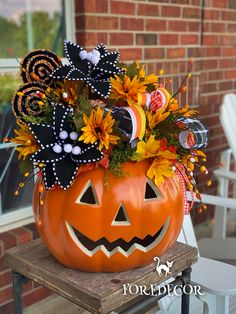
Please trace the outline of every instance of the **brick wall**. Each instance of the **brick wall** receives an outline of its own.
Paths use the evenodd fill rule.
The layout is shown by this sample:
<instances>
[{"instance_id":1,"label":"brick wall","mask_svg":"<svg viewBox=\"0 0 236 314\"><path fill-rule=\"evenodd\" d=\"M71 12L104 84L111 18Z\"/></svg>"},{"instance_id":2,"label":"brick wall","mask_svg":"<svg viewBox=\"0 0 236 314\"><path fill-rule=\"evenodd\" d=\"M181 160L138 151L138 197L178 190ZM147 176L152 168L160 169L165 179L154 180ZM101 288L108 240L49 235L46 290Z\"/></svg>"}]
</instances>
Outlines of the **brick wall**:
<instances>
[{"instance_id":1,"label":"brick wall","mask_svg":"<svg viewBox=\"0 0 236 314\"><path fill-rule=\"evenodd\" d=\"M196 79L189 91L190 96L194 94L197 99L201 118L209 127L210 142L207 150L208 156L208 167L210 171L209 178L213 169L219 165L219 152L228 146L219 122L219 108L224 94L235 91L236 83L236 0L147 0L139 1L132 0L128 1L112 0L75 0L76 20L76 41L88 48L94 47L96 43L102 42L112 49L120 49L122 61L140 60L146 63L148 72L158 72L162 67L167 75L171 73L183 77L186 72L191 71ZM200 190L205 192L206 186L201 183ZM214 181L210 192L214 192L216 185ZM189 97L188 104L192 103L193 97ZM197 219L205 219L205 215L203 214ZM210 210L206 215L210 216ZM203 178L199 177L199 181Z\"/></svg>"},{"instance_id":2,"label":"brick wall","mask_svg":"<svg viewBox=\"0 0 236 314\"><path fill-rule=\"evenodd\" d=\"M0 314L13 314L13 305L12 282L12 273L11 271L5 262L4 255L5 250L15 246L22 243L27 242L38 237L34 224L31 224L24 227L19 228L6 232L0 234ZM26 307L31 305L52 294L50 290L40 286L36 282L29 281L27 284L23 285L23 306Z\"/></svg>"}]
</instances>

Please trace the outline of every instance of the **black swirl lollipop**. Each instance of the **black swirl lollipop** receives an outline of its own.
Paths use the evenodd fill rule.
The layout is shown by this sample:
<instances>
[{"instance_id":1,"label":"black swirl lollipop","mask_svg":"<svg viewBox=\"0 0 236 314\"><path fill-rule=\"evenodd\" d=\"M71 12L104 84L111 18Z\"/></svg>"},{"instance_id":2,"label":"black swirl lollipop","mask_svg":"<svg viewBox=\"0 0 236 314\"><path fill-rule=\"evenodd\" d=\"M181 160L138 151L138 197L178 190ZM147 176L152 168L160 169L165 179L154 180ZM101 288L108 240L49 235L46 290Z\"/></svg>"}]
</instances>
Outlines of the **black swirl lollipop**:
<instances>
[{"instance_id":1,"label":"black swirl lollipop","mask_svg":"<svg viewBox=\"0 0 236 314\"><path fill-rule=\"evenodd\" d=\"M48 50L37 50L30 52L21 62L21 75L24 83L33 82L38 81L45 84L50 85L53 79L49 75L59 66L61 66L61 62L59 58L52 52Z\"/></svg>"},{"instance_id":2,"label":"black swirl lollipop","mask_svg":"<svg viewBox=\"0 0 236 314\"><path fill-rule=\"evenodd\" d=\"M34 82L30 83L27 83L20 87L15 94L12 99L12 109L14 114L18 120L22 123L28 122L27 121L27 117L31 116L36 117L40 117L44 115L45 111L45 107L40 96L40 95L44 94L47 87L44 85L38 82Z\"/></svg>"}]
</instances>

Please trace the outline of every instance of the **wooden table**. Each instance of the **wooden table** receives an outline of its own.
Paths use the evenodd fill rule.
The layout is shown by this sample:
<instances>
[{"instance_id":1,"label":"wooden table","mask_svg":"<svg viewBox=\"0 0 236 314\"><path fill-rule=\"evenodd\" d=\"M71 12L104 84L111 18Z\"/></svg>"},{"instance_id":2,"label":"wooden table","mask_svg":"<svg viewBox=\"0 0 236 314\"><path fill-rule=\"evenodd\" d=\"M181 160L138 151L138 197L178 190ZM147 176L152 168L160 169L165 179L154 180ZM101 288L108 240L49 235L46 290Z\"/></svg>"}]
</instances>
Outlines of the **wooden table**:
<instances>
[{"instance_id":1,"label":"wooden table","mask_svg":"<svg viewBox=\"0 0 236 314\"><path fill-rule=\"evenodd\" d=\"M6 252L6 259L13 271L13 281L15 305L15 313L22 313L21 294L22 284L29 278L62 296L92 313L109 313L115 310L115 313L137 313L141 308L143 309L148 305L156 303L160 297L152 296L142 296L128 293L124 296L124 291L123 284L135 284L139 286L144 285L148 287L151 284L159 284L170 277L176 277L181 271L183 275L176 279L174 284L189 283L190 279L191 265L197 261L197 249L185 244L177 242L161 257L161 263L166 263L166 261L173 261L173 265L171 269L172 274L167 277L158 275L155 269L156 261L147 266L124 272L116 273L91 273L70 269L63 266L57 262L44 245L40 239L38 239L11 249ZM182 294L182 313L189 313L189 295Z\"/></svg>"}]
</instances>

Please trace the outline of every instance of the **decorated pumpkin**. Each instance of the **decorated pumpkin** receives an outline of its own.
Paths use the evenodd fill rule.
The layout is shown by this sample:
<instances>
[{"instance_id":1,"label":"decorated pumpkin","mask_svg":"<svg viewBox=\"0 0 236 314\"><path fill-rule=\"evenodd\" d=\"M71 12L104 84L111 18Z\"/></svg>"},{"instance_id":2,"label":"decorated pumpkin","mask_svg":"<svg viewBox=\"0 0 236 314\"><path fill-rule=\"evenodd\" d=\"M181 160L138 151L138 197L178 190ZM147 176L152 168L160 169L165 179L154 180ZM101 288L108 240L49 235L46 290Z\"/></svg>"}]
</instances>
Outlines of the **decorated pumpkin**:
<instances>
[{"instance_id":1,"label":"decorated pumpkin","mask_svg":"<svg viewBox=\"0 0 236 314\"><path fill-rule=\"evenodd\" d=\"M154 74L147 74L144 66L137 62L126 65L119 63L119 51L109 51L103 44L98 44L93 50L88 51L80 45L65 40L64 46L67 59L66 63L52 52L43 49L31 51L20 63L21 76L24 84L17 90L12 100L12 109L18 125L13 138L4 140L17 144L23 177L14 194L19 195L27 180L38 175L33 198L35 221L40 234L45 244L56 259L64 265L76 269L94 272L104 271L109 272L126 270L145 265L153 261L154 257L162 255L176 240L181 229L184 213L189 214L191 206L187 201L186 190L200 198L194 175L195 168L207 174L207 168L201 164L206 161L206 156L201 149L206 147L208 141L207 130L200 121L192 117L197 112L186 105L182 106L178 103L178 95L186 90L186 81L191 75L186 75L178 89L174 92L174 84L169 91L166 87L172 83Z\"/></svg>"},{"instance_id":2,"label":"decorated pumpkin","mask_svg":"<svg viewBox=\"0 0 236 314\"><path fill-rule=\"evenodd\" d=\"M123 177L116 177L109 174L108 186L105 185L105 170L100 167L79 175L72 186L65 191L59 188L48 190L39 193L40 179L36 185L34 196L34 211L38 230L43 240L56 259L66 266L92 272L105 271L121 271L144 265L152 261L154 256L159 256L174 243L177 238L181 228L183 217L183 198L177 176L167 179L157 187L146 175L150 161L128 162L122 166L127 175Z\"/></svg>"}]
</instances>

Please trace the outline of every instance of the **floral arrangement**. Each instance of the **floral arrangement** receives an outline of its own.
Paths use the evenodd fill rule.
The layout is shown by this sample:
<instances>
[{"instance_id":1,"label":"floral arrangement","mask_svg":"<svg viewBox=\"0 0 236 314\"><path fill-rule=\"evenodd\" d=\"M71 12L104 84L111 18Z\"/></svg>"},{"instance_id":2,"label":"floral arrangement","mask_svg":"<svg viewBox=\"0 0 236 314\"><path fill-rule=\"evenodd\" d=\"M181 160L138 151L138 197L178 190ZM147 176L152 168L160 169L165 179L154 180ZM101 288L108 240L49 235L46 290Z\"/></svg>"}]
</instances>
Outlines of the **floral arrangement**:
<instances>
[{"instance_id":1,"label":"floral arrangement","mask_svg":"<svg viewBox=\"0 0 236 314\"><path fill-rule=\"evenodd\" d=\"M35 174L35 168L37 173L42 176L46 189L69 188L76 176L85 171L89 171L96 167L105 167L107 173L111 172L117 175L125 175L122 169L122 163L129 161L139 162L145 159L150 159L150 166L146 175L157 185L164 181L164 177L170 177L177 173L184 187L193 192L200 198L194 178L194 171L198 168L206 174L207 170L203 164L206 160L206 156L201 149L207 146L207 128L198 120L191 117L197 113L186 106L180 107L175 96L186 90L186 81L191 75L186 76L178 90L172 95L155 74L147 75L144 66L136 62L128 65L118 63L119 59L119 51L109 52L104 45L97 45L92 51L88 52L82 47L69 42L65 42L65 52L68 62L63 64L61 58L47 50L36 50L29 53L21 62L21 75L24 83L16 92L12 101L12 109L19 127L15 132L16 136L9 141L18 144L17 148L21 162L20 167L26 179ZM24 186L23 180L14 194L18 195L20 187Z\"/></svg>"}]
</instances>

